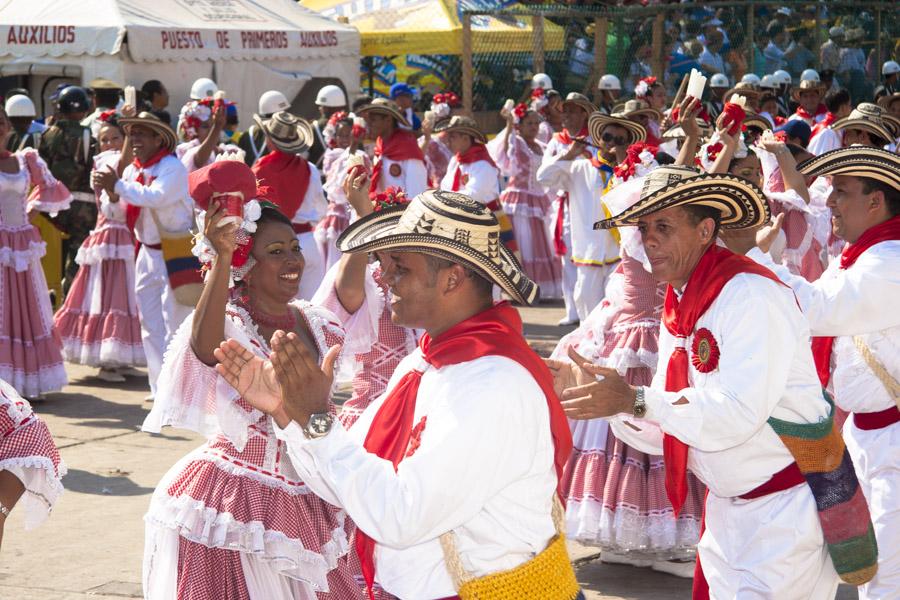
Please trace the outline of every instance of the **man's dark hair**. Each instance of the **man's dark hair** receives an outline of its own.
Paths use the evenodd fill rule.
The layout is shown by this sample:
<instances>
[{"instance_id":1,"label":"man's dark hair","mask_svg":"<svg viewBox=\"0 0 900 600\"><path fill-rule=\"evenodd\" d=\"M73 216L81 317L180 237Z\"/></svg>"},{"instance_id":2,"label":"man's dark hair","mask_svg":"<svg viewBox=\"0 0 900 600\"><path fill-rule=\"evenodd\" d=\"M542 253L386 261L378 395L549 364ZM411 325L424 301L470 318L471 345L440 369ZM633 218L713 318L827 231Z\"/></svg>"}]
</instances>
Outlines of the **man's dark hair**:
<instances>
[{"instance_id":1,"label":"man's dark hair","mask_svg":"<svg viewBox=\"0 0 900 600\"><path fill-rule=\"evenodd\" d=\"M431 276L430 284L435 285L438 271L452 266L458 264L464 269L466 276L472 280L476 287L476 289L481 295L492 296L494 283L477 271L463 264L435 256L428 254L424 254Z\"/></svg>"},{"instance_id":2,"label":"man's dark hair","mask_svg":"<svg viewBox=\"0 0 900 600\"><path fill-rule=\"evenodd\" d=\"M353 102L351 108L353 112L357 111L360 107L365 106L371 104L373 97L366 95L359 97Z\"/></svg>"},{"instance_id":3,"label":"man's dark hair","mask_svg":"<svg viewBox=\"0 0 900 600\"><path fill-rule=\"evenodd\" d=\"M290 219L286 216L278 209L273 206L275 205L263 205L260 215L260 218L256 221L257 226L269 222L281 223L293 228L293 225Z\"/></svg>"},{"instance_id":4,"label":"man's dark hair","mask_svg":"<svg viewBox=\"0 0 900 600\"><path fill-rule=\"evenodd\" d=\"M783 32L786 29L782 23L775 21L773 21L768 24L766 31L767 35L771 38L773 38Z\"/></svg>"},{"instance_id":5,"label":"man's dark hair","mask_svg":"<svg viewBox=\"0 0 900 600\"><path fill-rule=\"evenodd\" d=\"M721 225L721 215L720 211L710 206L694 204L681 206L686 213L691 224L695 226L702 222L703 220L708 218L713 220L715 224L712 234L713 239L717 236Z\"/></svg>"},{"instance_id":6,"label":"man's dark hair","mask_svg":"<svg viewBox=\"0 0 900 600\"><path fill-rule=\"evenodd\" d=\"M888 184L875 179L863 177L858 177L862 183L862 190L864 194L869 194L877 191L881 191L885 198L886 205L892 218L900 214L900 191Z\"/></svg>"},{"instance_id":7,"label":"man's dark hair","mask_svg":"<svg viewBox=\"0 0 900 600\"><path fill-rule=\"evenodd\" d=\"M848 90L842 88L830 91L824 96L824 102L829 112L836 113L843 105L851 103L851 98Z\"/></svg>"},{"instance_id":8,"label":"man's dark hair","mask_svg":"<svg viewBox=\"0 0 900 600\"><path fill-rule=\"evenodd\" d=\"M145 82L141 88L141 92L145 97L148 101L152 100L153 95L156 94L162 93L164 87L161 81L153 79Z\"/></svg>"},{"instance_id":9,"label":"man's dark hair","mask_svg":"<svg viewBox=\"0 0 900 600\"><path fill-rule=\"evenodd\" d=\"M115 108L119 101L119 90L115 89L94 89L95 102L98 107L107 108Z\"/></svg>"}]
</instances>

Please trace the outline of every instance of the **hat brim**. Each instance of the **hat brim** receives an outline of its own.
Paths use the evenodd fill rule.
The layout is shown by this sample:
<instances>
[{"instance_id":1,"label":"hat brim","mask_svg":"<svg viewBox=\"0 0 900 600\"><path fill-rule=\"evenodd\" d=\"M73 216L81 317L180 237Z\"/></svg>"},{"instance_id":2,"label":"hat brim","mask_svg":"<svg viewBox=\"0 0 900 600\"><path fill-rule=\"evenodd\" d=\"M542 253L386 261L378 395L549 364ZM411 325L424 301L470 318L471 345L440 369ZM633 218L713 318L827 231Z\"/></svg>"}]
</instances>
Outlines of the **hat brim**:
<instances>
[{"instance_id":1,"label":"hat brim","mask_svg":"<svg viewBox=\"0 0 900 600\"><path fill-rule=\"evenodd\" d=\"M677 123L661 134L662 139L681 139L686 137L685 132L681 126ZM711 136L713 132L713 128L708 123L702 119L697 118L696 121L702 138L707 138Z\"/></svg>"},{"instance_id":2,"label":"hat brim","mask_svg":"<svg viewBox=\"0 0 900 600\"><path fill-rule=\"evenodd\" d=\"M355 110L356 115L364 117L366 113L377 113L389 116L395 119L399 125L406 127L411 127L411 124L401 112L391 107L382 105L366 105Z\"/></svg>"},{"instance_id":3,"label":"hat brim","mask_svg":"<svg viewBox=\"0 0 900 600\"><path fill-rule=\"evenodd\" d=\"M462 264L476 271L490 281L498 285L518 303L530 305L539 297L539 287L526 276L521 266L513 254L501 242L499 246L500 264L495 263L483 254L462 243L442 236L408 232L398 233L396 229L406 205L385 208L355 221L336 240L337 248L342 252L353 253L392 250L423 253Z\"/></svg>"},{"instance_id":4,"label":"hat brim","mask_svg":"<svg viewBox=\"0 0 900 600\"><path fill-rule=\"evenodd\" d=\"M282 138L273 134L268 127L268 122L272 119L264 120L257 114L253 114L253 118L256 124L276 149L287 154L299 154L307 150L312 146L314 139L314 134L309 123L302 119L298 119L297 129L297 138Z\"/></svg>"},{"instance_id":5,"label":"hat brim","mask_svg":"<svg viewBox=\"0 0 900 600\"><path fill-rule=\"evenodd\" d=\"M755 127L764 131L773 129L772 123L770 122L764 117L758 114L746 115L746 117L741 124L747 127Z\"/></svg>"},{"instance_id":6,"label":"hat brim","mask_svg":"<svg viewBox=\"0 0 900 600\"><path fill-rule=\"evenodd\" d=\"M826 88L824 84L820 84L812 88L806 88L796 87L791 90L791 99L795 101L795 102L799 102L799 97L802 92L813 91L817 91L821 97L826 92Z\"/></svg>"},{"instance_id":7,"label":"hat brim","mask_svg":"<svg viewBox=\"0 0 900 600\"><path fill-rule=\"evenodd\" d=\"M877 147L857 146L853 146L846 148L840 148L821 154L799 164L798 169L802 174L808 177L830 176L841 175L874 179L886 184L900 191L900 156L889 151Z\"/></svg>"},{"instance_id":8,"label":"hat brim","mask_svg":"<svg viewBox=\"0 0 900 600\"><path fill-rule=\"evenodd\" d=\"M896 101L900 101L900 92L896 92L896 93L884 95L879 98L876 102L878 106L880 106L886 110L889 109L891 104Z\"/></svg>"},{"instance_id":9,"label":"hat brim","mask_svg":"<svg viewBox=\"0 0 900 600\"><path fill-rule=\"evenodd\" d=\"M608 229L625 226L634 226L638 224L638 219L649 214L677 206L698 205L707 206L717 209L721 214L721 225L722 229L737 230L759 227L770 220L770 212L768 204L762 191L749 180L730 174L702 174L689 178L680 180L653 193L619 214L595 223L594 229Z\"/></svg>"},{"instance_id":10,"label":"hat brim","mask_svg":"<svg viewBox=\"0 0 900 600\"><path fill-rule=\"evenodd\" d=\"M118 123L126 132L132 127L136 125L147 127L160 135L163 139L164 145L168 148L170 152L174 152L177 145L177 136L170 126L158 120L152 120L148 118L131 117L129 118L122 118L118 119Z\"/></svg>"},{"instance_id":11,"label":"hat brim","mask_svg":"<svg viewBox=\"0 0 900 600\"><path fill-rule=\"evenodd\" d=\"M588 122L588 128L591 138L595 144L600 142L603 129L609 125L613 125L621 127L627 130L631 137L629 144L633 144L645 140L647 136L646 129L640 124L625 118L610 116L599 112L595 112L590 115Z\"/></svg>"},{"instance_id":12,"label":"hat brim","mask_svg":"<svg viewBox=\"0 0 900 600\"><path fill-rule=\"evenodd\" d=\"M589 114L590 114L599 110L594 104L589 101L585 99L568 99L563 101L562 106L571 105L576 106L584 110Z\"/></svg>"},{"instance_id":13,"label":"hat brim","mask_svg":"<svg viewBox=\"0 0 900 600\"><path fill-rule=\"evenodd\" d=\"M900 118L894 116L890 114L883 114L882 119L884 123L886 128L891 132L894 138L900 137Z\"/></svg>"},{"instance_id":14,"label":"hat brim","mask_svg":"<svg viewBox=\"0 0 900 600\"><path fill-rule=\"evenodd\" d=\"M434 133L441 133L458 132L472 136L476 141L482 144L487 144L487 137L479 130L473 127L466 125L451 125L452 118L443 121L439 122L434 127Z\"/></svg>"},{"instance_id":15,"label":"hat brim","mask_svg":"<svg viewBox=\"0 0 900 600\"><path fill-rule=\"evenodd\" d=\"M746 97L760 98L763 94L763 91L750 88L731 88L725 92L722 99L726 102L730 101L731 96L735 95L740 95Z\"/></svg>"},{"instance_id":16,"label":"hat brim","mask_svg":"<svg viewBox=\"0 0 900 600\"><path fill-rule=\"evenodd\" d=\"M885 143L891 142L894 138L889 129L872 121L865 119L845 117L834 122L831 126L833 130L838 131L848 129L856 129L864 131L877 136L882 139Z\"/></svg>"}]
</instances>

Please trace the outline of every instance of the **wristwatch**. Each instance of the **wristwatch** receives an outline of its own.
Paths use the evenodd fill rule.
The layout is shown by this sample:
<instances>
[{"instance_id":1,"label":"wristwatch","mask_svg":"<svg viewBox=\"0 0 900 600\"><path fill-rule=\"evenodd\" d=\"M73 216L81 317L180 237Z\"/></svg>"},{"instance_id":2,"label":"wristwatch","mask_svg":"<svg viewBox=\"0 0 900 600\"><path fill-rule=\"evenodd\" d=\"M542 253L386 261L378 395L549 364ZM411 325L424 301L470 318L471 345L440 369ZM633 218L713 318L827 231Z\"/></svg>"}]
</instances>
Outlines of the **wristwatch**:
<instances>
[{"instance_id":1,"label":"wristwatch","mask_svg":"<svg viewBox=\"0 0 900 600\"><path fill-rule=\"evenodd\" d=\"M646 415L647 407L645 400L645 388L641 386L636 388L636 395L632 410L633 416L637 418L642 418Z\"/></svg>"},{"instance_id":2,"label":"wristwatch","mask_svg":"<svg viewBox=\"0 0 900 600\"><path fill-rule=\"evenodd\" d=\"M307 438L311 439L315 439L323 437L329 433L333 424L333 418L331 414L327 413L315 413L310 416L307 424L303 431Z\"/></svg>"}]
</instances>

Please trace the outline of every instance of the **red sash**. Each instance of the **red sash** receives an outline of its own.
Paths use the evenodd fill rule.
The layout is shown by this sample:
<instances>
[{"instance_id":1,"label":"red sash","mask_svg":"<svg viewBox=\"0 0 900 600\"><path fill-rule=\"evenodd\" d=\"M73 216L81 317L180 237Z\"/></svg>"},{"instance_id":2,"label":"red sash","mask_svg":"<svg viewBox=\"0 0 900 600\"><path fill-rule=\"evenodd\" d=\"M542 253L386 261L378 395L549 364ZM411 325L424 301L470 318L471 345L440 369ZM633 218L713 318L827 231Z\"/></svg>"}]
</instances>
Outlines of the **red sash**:
<instances>
[{"instance_id":1,"label":"red sash","mask_svg":"<svg viewBox=\"0 0 900 600\"><path fill-rule=\"evenodd\" d=\"M274 150L257 160L252 169L258 180L259 187L269 187L275 193L266 198L276 204L281 212L289 219L293 219L303 202L311 180L311 170L307 160L297 155L284 153L278 150Z\"/></svg>"},{"instance_id":2,"label":"red sash","mask_svg":"<svg viewBox=\"0 0 900 600\"><path fill-rule=\"evenodd\" d=\"M821 122L815 124L812 129L810 139L811 140L821 133L823 131L831 126L837 119L836 115L830 112L828 112L825 117Z\"/></svg>"},{"instance_id":3,"label":"red sash","mask_svg":"<svg viewBox=\"0 0 900 600\"><path fill-rule=\"evenodd\" d=\"M461 154L457 153L455 156L458 164L455 172L451 191L458 192L462 186L462 176L461 165L466 164L471 164L480 161L486 161L495 168L497 168L485 145L480 143L473 143L465 153Z\"/></svg>"},{"instance_id":4,"label":"red sash","mask_svg":"<svg viewBox=\"0 0 900 600\"><path fill-rule=\"evenodd\" d=\"M550 426L555 448L554 462L558 479L557 493L563 498L561 487L562 471L572 449L572 440L567 420L553 388L552 376L540 357L528 346L522 334L522 322L517 310L504 301L456 325L434 338L426 334L421 338L420 347L427 363L437 368L469 361L484 356L494 355L509 358L526 368L544 393L550 414ZM412 370L405 374L390 391L375 416L365 439L364 446L369 452L391 461L396 469L407 453L410 444L418 390L423 372ZM376 542L358 528L355 543L370 599L374 600L372 589L375 574L374 553Z\"/></svg>"},{"instance_id":5,"label":"red sash","mask_svg":"<svg viewBox=\"0 0 900 600\"><path fill-rule=\"evenodd\" d=\"M880 224L872 227L865 231L855 243L846 245L841 254L839 269L849 269L864 252L872 246L881 242L893 240L900 240L900 216L895 216ZM830 361L835 337L814 337L812 341L812 349L818 375L823 387L827 386L830 379Z\"/></svg>"},{"instance_id":6,"label":"red sash","mask_svg":"<svg viewBox=\"0 0 900 600\"><path fill-rule=\"evenodd\" d=\"M827 113L827 107L823 104L819 104L816 109L815 114L811 114L806 111L802 106L798 106L795 112L796 115L807 121L812 125L816 125L816 117L823 114Z\"/></svg>"},{"instance_id":7,"label":"red sash","mask_svg":"<svg viewBox=\"0 0 900 600\"><path fill-rule=\"evenodd\" d=\"M564 220L565 211L569 202L568 192L563 192L558 195L557 214L553 238L554 248L556 255L562 257L566 255L568 250L563 238ZM554 138L561 143L567 146L571 145L575 139L569 134L567 129L563 128L560 132L554 133ZM589 134L587 127L583 127L576 136L582 139L586 138ZM590 158L591 154L586 151L584 156Z\"/></svg>"},{"instance_id":8,"label":"red sash","mask_svg":"<svg viewBox=\"0 0 900 600\"><path fill-rule=\"evenodd\" d=\"M136 156L131 164L138 169L138 174L135 181L142 185L151 185L153 178L146 179L144 170L149 168L158 163L171 153L166 147L162 148L145 163L142 163ZM141 213L142 207L129 204L126 199L126 224L136 241L135 227Z\"/></svg>"},{"instance_id":9,"label":"red sash","mask_svg":"<svg viewBox=\"0 0 900 600\"><path fill-rule=\"evenodd\" d=\"M370 184L370 195L376 195L382 174L383 163L382 156L396 162L416 159L425 162L424 154L418 145L417 139L412 132L400 129L396 129L386 142L380 136L376 141L374 152L375 160L372 177Z\"/></svg>"}]
</instances>

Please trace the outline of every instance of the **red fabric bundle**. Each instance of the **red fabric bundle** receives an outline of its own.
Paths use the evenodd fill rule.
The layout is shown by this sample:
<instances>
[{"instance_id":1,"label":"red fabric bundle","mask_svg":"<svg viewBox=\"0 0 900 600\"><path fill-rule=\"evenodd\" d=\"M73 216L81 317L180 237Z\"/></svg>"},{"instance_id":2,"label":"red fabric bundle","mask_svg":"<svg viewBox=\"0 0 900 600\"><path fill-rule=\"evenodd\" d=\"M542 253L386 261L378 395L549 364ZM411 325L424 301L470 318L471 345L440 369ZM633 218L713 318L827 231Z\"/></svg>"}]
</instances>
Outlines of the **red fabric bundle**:
<instances>
[{"instance_id":1,"label":"red fabric bundle","mask_svg":"<svg viewBox=\"0 0 900 600\"><path fill-rule=\"evenodd\" d=\"M199 207L204 210L208 209L209 203L213 194L240 193L245 203L255 198L257 193L256 177L251 169L243 161L225 160L216 162L192 172L189 176L189 193Z\"/></svg>"},{"instance_id":2,"label":"red fabric bundle","mask_svg":"<svg viewBox=\"0 0 900 600\"><path fill-rule=\"evenodd\" d=\"M736 135L741 131L743 121L746 117L746 112L744 108L738 104L729 102L724 105L722 113L726 116L725 123L730 123L728 133L731 135Z\"/></svg>"}]
</instances>

